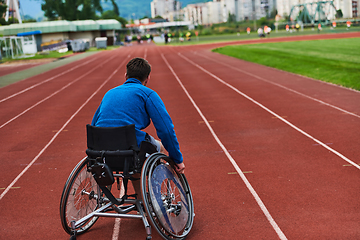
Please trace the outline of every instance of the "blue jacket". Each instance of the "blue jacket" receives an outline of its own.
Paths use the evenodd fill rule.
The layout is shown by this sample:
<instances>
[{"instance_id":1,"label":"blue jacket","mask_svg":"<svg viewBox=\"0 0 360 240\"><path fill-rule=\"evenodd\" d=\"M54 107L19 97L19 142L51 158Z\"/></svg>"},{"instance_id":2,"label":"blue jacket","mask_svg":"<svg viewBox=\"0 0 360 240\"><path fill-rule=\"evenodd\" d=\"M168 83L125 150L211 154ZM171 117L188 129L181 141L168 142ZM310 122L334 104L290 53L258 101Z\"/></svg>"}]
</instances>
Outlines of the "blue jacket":
<instances>
[{"instance_id":1,"label":"blue jacket","mask_svg":"<svg viewBox=\"0 0 360 240\"><path fill-rule=\"evenodd\" d=\"M137 141L138 145L145 139L146 132L141 131L150 125L150 119L152 120L158 135L169 155L176 163L181 163L183 160L178 141L174 130L174 126L162 100L156 92L142 85L140 81L134 78L130 78L123 84L108 91L103 98L101 103L96 112L91 123L93 126L106 127L117 127L131 124L135 124Z\"/></svg>"}]
</instances>

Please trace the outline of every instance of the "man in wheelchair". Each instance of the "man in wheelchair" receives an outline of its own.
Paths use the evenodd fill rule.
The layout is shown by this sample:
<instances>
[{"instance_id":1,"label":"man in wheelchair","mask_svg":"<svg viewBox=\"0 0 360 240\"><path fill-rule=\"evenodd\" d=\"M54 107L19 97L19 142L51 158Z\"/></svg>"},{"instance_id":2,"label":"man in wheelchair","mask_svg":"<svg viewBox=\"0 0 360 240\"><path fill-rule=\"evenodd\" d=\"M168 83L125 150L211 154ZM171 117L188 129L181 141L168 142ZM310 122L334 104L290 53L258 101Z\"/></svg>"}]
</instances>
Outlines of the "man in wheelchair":
<instances>
[{"instance_id":1,"label":"man in wheelchair","mask_svg":"<svg viewBox=\"0 0 360 240\"><path fill-rule=\"evenodd\" d=\"M144 58L133 58L126 66L125 83L108 91L105 95L93 118L91 125L87 125L87 156L76 165L65 184L60 203L60 214L62 225L65 231L71 235L71 240L76 239L76 235L84 233L93 226L99 217L134 218L143 220L147 236L147 240L151 239L151 228L147 219L164 239L185 239L192 228L194 213L191 191L184 174L185 167L172 121L162 101L156 92L146 87L150 78L151 66ZM150 124L150 120L152 120L161 141L156 140L147 133L142 131ZM120 198L116 198L111 191L111 186L116 180L120 191L120 179L122 179L123 193ZM127 195L128 179L133 183L135 195ZM165 148L170 156L165 155Z\"/></svg>"},{"instance_id":2,"label":"man in wheelchair","mask_svg":"<svg viewBox=\"0 0 360 240\"><path fill-rule=\"evenodd\" d=\"M151 66L145 59L139 58L134 58L128 62L126 66L125 83L108 91L103 98L101 103L94 115L91 125L101 127L117 127L135 124L137 142L139 147L142 141L147 141L156 146L158 152L165 153L165 148L168 152L170 157L175 163L177 173L184 173L185 166L183 162L183 158L179 148L179 144L174 130L174 126L162 100L157 93L146 86L150 79ZM157 132L158 137L162 140L160 142L142 130L146 128L150 123L150 119L152 120Z\"/></svg>"}]
</instances>

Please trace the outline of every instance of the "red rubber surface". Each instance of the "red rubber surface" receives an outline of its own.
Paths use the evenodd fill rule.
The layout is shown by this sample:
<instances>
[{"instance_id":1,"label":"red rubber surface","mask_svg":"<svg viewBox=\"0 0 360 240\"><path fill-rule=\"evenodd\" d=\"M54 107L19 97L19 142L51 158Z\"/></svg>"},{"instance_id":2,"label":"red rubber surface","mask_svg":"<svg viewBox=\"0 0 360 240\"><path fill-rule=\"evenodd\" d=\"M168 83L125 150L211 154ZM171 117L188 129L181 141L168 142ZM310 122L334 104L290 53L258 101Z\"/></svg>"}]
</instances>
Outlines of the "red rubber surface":
<instances>
[{"instance_id":1,"label":"red rubber surface","mask_svg":"<svg viewBox=\"0 0 360 240\"><path fill-rule=\"evenodd\" d=\"M151 79L148 86L159 93L173 119L186 166L186 174L193 194L196 214L193 228L188 239L280 239L342 239L360 239L360 190L360 170L346 161L341 156L359 165L360 93L355 91L213 53L209 49L226 43L199 46L177 47L158 47L146 44L102 52L80 60L75 65L94 59L86 65L14 96L19 92L69 69L64 66L0 89L0 150L1 154L0 183L0 239L69 239L68 235L62 230L59 214L59 203L64 184L73 167L83 158L86 147L85 125L90 122L95 111L106 91L124 82L125 64L132 57L145 57L152 65ZM79 239L146 239L145 228L140 220L121 219L119 235L113 238L115 219L102 218ZM224 146L239 167L266 208L276 226L272 225L257 201L221 148L219 142ZM347 37L360 37L360 33L306 36L302 38L266 39L262 41L317 39ZM195 103L218 138L217 142L195 107ZM194 102L190 100L177 80L179 79ZM325 144L329 149L312 140L310 136ZM150 127L147 131L155 136L154 128ZM154 228L153 239L160 239ZM13 182L13 188L5 190ZM23 170L23 174L14 182Z\"/></svg>"},{"instance_id":2,"label":"red rubber surface","mask_svg":"<svg viewBox=\"0 0 360 240\"><path fill-rule=\"evenodd\" d=\"M19 60L15 63L15 62L4 63L0 63L0 77L13 73L31 68L44 64L49 63L53 61L57 61L59 59L54 58L52 59L44 59L26 60L25 58L25 61ZM65 58L80 54L82 53L73 53L62 57L62 59Z\"/></svg>"},{"instance_id":3,"label":"red rubber surface","mask_svg":"<svg viewBox=\"0 0 360 240\"><path fill-rule=\"evenodd\" d=\"M35 67L44 63L29 63L27 64L0 64L0 77L9 74L20 71L34 67Z\"/></svg>"}]
</instances>

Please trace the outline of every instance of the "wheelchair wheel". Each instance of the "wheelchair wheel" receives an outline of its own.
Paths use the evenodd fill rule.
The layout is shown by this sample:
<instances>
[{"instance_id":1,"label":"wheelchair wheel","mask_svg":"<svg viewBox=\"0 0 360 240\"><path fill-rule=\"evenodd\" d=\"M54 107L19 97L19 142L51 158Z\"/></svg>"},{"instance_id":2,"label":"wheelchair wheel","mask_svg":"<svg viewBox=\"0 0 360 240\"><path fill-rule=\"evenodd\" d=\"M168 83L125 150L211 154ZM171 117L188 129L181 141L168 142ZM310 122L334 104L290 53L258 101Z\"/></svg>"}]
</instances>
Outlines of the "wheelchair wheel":
<instances>
[{"instance_id":1,"label":"wheelchair wheel","mask_svg":"<svg viewBox=\"0 0 360 240\"><path fill-rule=\"evenodd\" d=\"M71 224L73 221L77 221L91 213L99 207L100 189L92 176L90 172L87 171L87 165L88 161L86 157L83 160L79 162L70 175L64 187L61 199L60 206L60 214L62 225L65 231L70 234L73 234ZM96 221L99 217L93 217L76 228L76 234L80 234L88 230Z\"/></svg>"},{"instance_id":2,"label":"wheelchair wheel","mask_svg":"<svg viewBox=\"0 0 360 240\"><path fill-rule=\"evenodd\" d=\"M185 239L192 227L194 215L194 211L192 195L187 181L184 174L177 174L172 166L173 166L172 160L167 156L161 153L155 153L148 157L143 166L141 182L143 202L148 216L153 226L164 239Z\"/></svg>"}]
</instances>

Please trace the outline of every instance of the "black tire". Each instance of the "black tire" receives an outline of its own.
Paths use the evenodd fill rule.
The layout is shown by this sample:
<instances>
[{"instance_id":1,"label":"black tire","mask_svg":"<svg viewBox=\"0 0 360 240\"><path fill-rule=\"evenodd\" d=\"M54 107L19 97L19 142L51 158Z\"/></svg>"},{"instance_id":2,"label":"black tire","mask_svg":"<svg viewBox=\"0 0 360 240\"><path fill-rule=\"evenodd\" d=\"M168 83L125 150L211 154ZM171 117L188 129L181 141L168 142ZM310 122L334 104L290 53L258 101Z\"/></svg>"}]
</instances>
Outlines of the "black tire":
<instances>
[{"instance_id":1,"label":"black tire","mask_svg":"<svg viewBox=\"0 0 360 240\"><path fill-rule=\"evenodd\" d=\"M60 214L62 225L64 229L68 234L72 234L71 221L77 221L86 216L95 210L99 207L99 195L100 189L92 176L90 172L87 171L87 166L88 160L85 158L77 164L68 178L64 187L61 198L60 205ZM93 217L76 228L76 234L81 234L88 230L96 221L99 217Z\"/></svg>"},{"instance_id":2,"label":"black tire","mask_svg":"<svg viewBox=\"0 0 360 240\"><path fill-rule=\"evenodd\" d=\"M194 215L194 209L192 195L187 181L184 174L177 174L173 167L173 162L169 157L161 153L155 153L148 157L143 166L142 171L141 183L143 202L148 216L152 225L164 239L185 239L192 228Z\"/></svg>"}]
</instances>

